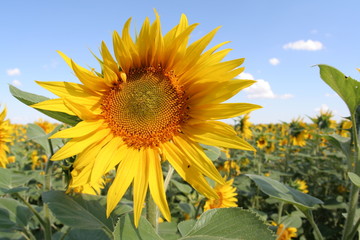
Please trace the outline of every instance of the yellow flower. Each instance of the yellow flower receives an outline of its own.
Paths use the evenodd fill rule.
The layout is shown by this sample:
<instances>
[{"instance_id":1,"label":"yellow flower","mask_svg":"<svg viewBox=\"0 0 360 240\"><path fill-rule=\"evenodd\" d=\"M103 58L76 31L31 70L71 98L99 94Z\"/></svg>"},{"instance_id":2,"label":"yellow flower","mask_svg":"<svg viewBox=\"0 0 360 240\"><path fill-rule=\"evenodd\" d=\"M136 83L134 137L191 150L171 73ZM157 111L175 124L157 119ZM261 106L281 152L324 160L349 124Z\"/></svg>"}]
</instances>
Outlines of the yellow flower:
<instances>
[{"instance_id":1,"label":"yellow flower","mask_svg":"<svg viewBox=\"0 0 360 240\"><path fill-rule=\"evenodd\" d=\"M216 184L215 188L214 189L218 197L217 199L211 198L207 200L204 206L204 212L210 209L218 208L222 208L237 207L237 197L236 188L232 186L234 179L232 179L223 184Z\"/></svg>"},{"instance_id":2,"label":"yellow flower","mask_svg":"<svg viewBox=\"0 0 360 240\"><path fill-rule=\"evenodd\" d=\"M225 161L223 166L223 170L229 174L231 173L235 173L235 176L238 176L240 173L240 166L235 162L237 161L228 160L226 161Z\"/></svg>"},{"instance_id":3,"label":"yellow flower","mask_svg":"<svg viewBox=\"0 0 360 240\"><path fill-rule=\"evenodd\" d=\"M297 229L293 227L291 227L284 229L284 225L282 224L280 224L277 229L276 235L277 234L278 235L277 240L290 240L294 237L297 237L297 233L296 235ZM275 225L277 224L272 224Z\"/></svg>"},{"instance_id":4,"label":"yellow flower","mask_svg":"<svg viewBox=\"0 0 360 240\"><path fill-rule=\"evenodd\" d=\"M101 73L88 70L78 65L64 54L60 54L72 69L82 84L63 82L39 82L39 84L60 97L35 104L36 108L62 112L77 116L82 120L74 127L59 132L51 138L73 138L68 143L53 155L52 160L60 160L78 154L73 166L75 171L70 188L95 183L106 173L118 165L116 176L107 193L107 217L111 213L123 196L130 185L133 184L134 211L134 220L137 227L148 187L153 198L166 220L170 221L170 213L166 199L161 168L161 161L169 161L178 173L198 191L208 197L216 198L217 194L209 185L204 177L207 176L223 185L224 181L212 162L205 154L199 143L216 146L254 151L252 146L237 136L235 131L231 126L216 120L235 117L261 107L257 105L241 103L223 103L242 89L253 84L253 80L238 80L232 79L244 70L238 67L243 63L243 59L239 59L221 62L230 50L217 51L225 42L205 51L207 46L216 33L218 29L213 30L202 38L188 46L189 36L197 24L188 25L187 17L183 14L179 24L163 36L161 30L159 17L156 13L156 18L152 25L147 17L134 42L129 32L130 20L126 22L121 36L115 31L113 35L115 61L104 42L101 46Z\"/></svg>"},{"instance_id":5,"label":"yellow flower","mask_svg":"<svg viewBox=\"0 0 360 240\"><path fill-rule=\"evenodd\" d=\"M248 113L243 116L244 117L239 118L238 122L239 123L235 125L235 130L245 139L250 139L253 135L253 134L250 128L252 124L249 120L249 113Z\"/></svg>"},{"instance_id":6,"label":"yellow flower","mask_svg":"<svg viewBox=\"0 0 360 240\"><path fill-rule=\"evenodd\" d=\"M299 146L304 146L306 145L306 141L305 141L307 134L306 125L301 118L297 118L291 122L289 127L290 141L292 145Z\"/></svg>"},{"instance_id":7,"label":"yellow flower","mask_svg":"<svg viewBox=\"0 0 360 240\"><path fill-rule=\"evenodd\" d=\"M291 185L291 186L300 191L304 193L308 193L308 187L306 183L306 181L298 179L297 179L289 184Z\"/></svg>"},{"instance_id":8,"label":"yellow flower","mask_svg":"<svg viewBox=\"0 0 360 240\"><path fill-rule=\"evenodd\" d=\"M268 142L265 136L260 136L256 142L257 143L257 147L260 149L262 149L268 145Z\"/></svg>"},{"instance_id":9,"label":"yellow flower","mask_svg":"<svg viewBox=\"0 0 360 240\"><path fill-rule=\"evenodd\" d=\"M40 118L38 121L35 121L35 125L36 124L42 128L45 132L45 133L49 133L55 128L55 124L51 123Z\"/></svg>"},{"instance_id":10,"label":"yellow flower","mask_svg":"<svg viewBox=\"0 0 360 240\"><path fill-rule=\"evenodd\" d=\"M340 122L337 132L340 136L345 137L350 137L350 130L352 126L352 122L347 120L344 120Z\"/></svg>"},{"instance_id":11,"label":"yellow flower","mask_svg":"<svg viewBox=\"0 0 360 240\"><path fill-rule=\"evenodd\" d=\"M6 166L9 162L10 163L8 158L7 155L8 151L9 153L9 148L7 144L7 143L11 142L10 127L10 125L9 120L5 120L6 115L7 111L6 106L0 113L0 167L6 168Z\"/></svg>"}]
</instances>

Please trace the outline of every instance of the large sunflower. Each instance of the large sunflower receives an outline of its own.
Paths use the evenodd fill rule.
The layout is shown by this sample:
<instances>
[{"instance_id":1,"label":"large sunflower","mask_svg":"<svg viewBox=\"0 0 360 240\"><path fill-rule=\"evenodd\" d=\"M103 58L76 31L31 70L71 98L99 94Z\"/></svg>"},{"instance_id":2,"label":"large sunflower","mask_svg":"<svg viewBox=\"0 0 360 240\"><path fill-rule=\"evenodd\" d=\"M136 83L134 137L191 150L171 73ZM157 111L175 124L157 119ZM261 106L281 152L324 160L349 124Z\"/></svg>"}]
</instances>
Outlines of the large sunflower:
<instances>
[{"instance_id":1,"label":"large sunflower","mask_svg":"<svg viewBox=\"0 0 360 240\"><path fill-rule=\"evenodd\" d=\"M134 41L129 33L130 19L125 23L121 36L115 31L113 35L114 59L105 44L101 44L101 73L91 71L79 66L60 51L60 54L71 68L82 84L63 82L39 82L39 84L61 98L45 101L33 106L37 108L63 112L80 117L81 121L75 127L58 132L52 138L72 138L67 144L54 154L51 160L61 160L77 154L72 175L71 188L89 184L97 185L101 177L117 165L116 176L108 192L107 199L107 216L111 213L121 199L132 182L133 186L134 210L134 219L137 226L148 187L155 202L166 219L170 221L170 214L165 195L161 165L161 161L169 161L178 173L198 191L209 198L217 198L217 194L208 184L204 176L209 177L221 185L225 183L209 158L205 155L199 143L210 145L254 151L253 147L237 136L232 127L215 120L229 118L244 114L261 107L257 105L242 103L222 103L255 81L249 80L234 80L243 70L240 66L245 59L239 59L221 62L230 50L226 49L217 51L225 42L204 51L218 30L217 28L188 46L189 36L198 24L189 25L186 16L182 15L179 24L163 36L161 31L159 15L152 24L147 17Z\"/></svg>"},{"instance_id":2,"label":"large sunflower","mask_svg":"<svg viewBox=\"0 0 360 240\"><path fill-rule=\"evenodd\" d=\"M9 120L5 120L6 115L7 111L6 106L0 113L0 167L6 168L6 165L10 162L7 156L8 151L9 153L9 148L7 144L7 143L11 141L10 130L10 125Z\"/></svg>"}]
</instances>

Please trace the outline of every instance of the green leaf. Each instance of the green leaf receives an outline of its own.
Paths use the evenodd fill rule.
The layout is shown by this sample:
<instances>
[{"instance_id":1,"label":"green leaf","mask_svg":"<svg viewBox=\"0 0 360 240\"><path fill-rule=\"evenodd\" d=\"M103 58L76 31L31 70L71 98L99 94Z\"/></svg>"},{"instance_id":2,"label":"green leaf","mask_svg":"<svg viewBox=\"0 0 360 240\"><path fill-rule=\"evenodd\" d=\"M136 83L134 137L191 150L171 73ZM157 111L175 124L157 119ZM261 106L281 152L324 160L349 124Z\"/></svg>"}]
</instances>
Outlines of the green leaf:
<instances>
[{"instance_id":1,"label":"green leaf","mask_svg":"<svg viewBox=\"0 0 360 240\"><path fill-rule=\"evenodd\" d=\"M32 123L28 124L27 134L28 138L29 139L41 145L49 157L51 153L49 141L51 141L52 145L54 151L62 145L62 140L60 139L49 139L49 137L59 130L62 126L62 125L57 126L51 133L47 134L46 133L41 127L36 124L30 124Z\"/></svg>"},{"instance_id":2,"label":"green leaf","mask_svg":"<svg viewBox=\"0 0 360 240\"><path fill-rule=\"evenodd\" d=\"M13 199L9 198L0 198L0 231L11 231L23 229L28 223L33 214L27 207L21 204L17 201Z\"/></svg>"},{"instance_id":3,"label":"green leaf","mask_svg":"<svg viewBox=\"0 0 360 240\"><path fill-rule=\"evenodd\" d=\"M28 189L28 187L24 187L23 185L28 183L28 182L32 177L27 175L22 172L15 172L9 169L4 168L0 168L0 194L9 194L23 191Z\"/></svg>"},{"instance_id":4,"label":"green leaf","mask_svg":"<svg viewBox=\"0 0 360 240\"><path fill-rule=\"evenodd\" d=\"M202 148L203 146L204 151L208 158L209 158L213 161L217 160L220 157L221 153L220 148L213 146L212 146L201 144Z\"/></svg>"},{"instance_id":5,"label":"green leaf","mask_svg":"<svg viewBox=\"0 0 360 240\"><path fill-rule=\"evenodd\" d=\"M22 91L15 87L11 85L9 85L9 89L12 95L20 101L28 106L50 99L43 96L38 95ZM78 117L70 115L65 113L53 111L37 109L35 107L35 109L44 114L50 117L62 122L73 126L77 124L77 123L81 121Z\"/></svg>"},{"instance_id":6,"label":"green leaf","mask_svg":"<svg viewBox=\"0 0 360 240\"><path fill-rule=\"evenodd\" d=\"M137 229L134 224L133 214L126 214L119 218L114 230L113 235L114 240L145 240L149 239L154 240L162 240L162 238L156 233L154 229L148 221L143 217L140 218L139 225Z\"/></svg>"},{"instance_id":7,"label":"green leaf","mask_svg":"<svg viewBox=\"0 0 360 240\"><path fill-rule=\"evenodd\" d=\"M360 188L360 177L356 174L352 172L348 172L348 175L353 184Z\"/></svg>"},{"instance_id":8,"label":"green leaf","mask_svg":"<svg viewBox=\"0 0 360 240\"><path fill-rule=\"evenodd\" d=\"M111 240L112 238L112 236L108 234L104 231L100 229L71 229L67 235L65 236L64 240L77 240L82 239L101 240Z\"/></svg>"},{"instance_id":9,"label":"green leaf","mask_svg":"<svg viewBox=\"0 0 360 240\"><path fill-rule=\"evenodd\" d=\"M320 75L323 81L326 83L341 97L348 107L351 114L354 114L358 105L360 105L360 82L357 81L351 78L346 76L341 72L335 68L331 67L331 66L319 64L320 71Z\"/></svg>"},{"instance_id":10,"label":"green leaf","mask_svg":"<svg viewBox=\"0 0 360 240\"><path fill-rule=\"evenodd\" d=\"M255 182L261 191L270 196L274 198L285 202L290 203L296 206L303 211L304 210L314 208L318 204L324 203L320 200L307 194L301 192L297 190L287 186L271 178L257 175L249 174L245 174Z\"/></svg>"},{"instance_id":11,"label":"green leaf","mask_svg":"<svg viewBox=\"0 0 360 240\"><path fill-rule=\"evenodd\" d=\"M205 240L212 239L233 240L237 239L256 240L262 239L266 240L275 239L275 237L264 222L260 220L258 216L251 212L240 208L222 208L218 209L212 209L207 211L201 215L199 220L195 223L194 227L190 230L186 236L181 238L182 240L197 239Z\"/></svg>"},{"instance_id":12,"label":"green leaf","mask_svg":"<svg viewBox=\"0 0 360 240\"><path fill-rule=\"evenodd\" d=\"M332 134L330 135L322 135L331 145L343 152L347 159L350 159L351 153L350 138L346 137L343 137L337 134Z\"/></svg>"},{"instance_id":13,"label":"green leaf","mask_svg":"<svg viewBox=\"0 0 360 240\"><path fill-rule=\"evenodd\" d=\"M192 189L193 188L188 185L189 184L181 183L173 179L171 179L171 183L173 183L176 187L179 190L183 193L187 194L191 193Z\"/></svg>"},{"instance_id":14,"label":"green leaf","mask_svg":"<svg viewBox=\"0 0 360 240\"><path fill-rule=\"evenodd\" d=\"M180 235L179 236L176 222L163 222L158 225L158 232L159 236L163 238L163 239L170 240L175 240L179 239Z\"/></svg>"},{"instance_id":15,"label":"green leaf","mask_svg":"<svg viewBox=\"0 0 360 240\"><path fill-rule=\"evenodd\" d=\"M44 203L47 203L52 212L57 219L63 223L73 228L92 229L103 229L108 232L112 232L114 224L114 216L107 218L105 214L106 212L106 198L103 196L98 196L83 194L77 194L74 196L70 196L61 191L49 191L42 194Z\"/></svg>"},{"instance_id":16,"label":"green leaf","mask_svg":"<svg viewBox=\"0 0 360 240\"><path fill-rule=\"evenodd\" d=\"M182 236L186 236L189 232L194 226L196 222L196 220L192 219L184 221L183 221L178 224L178 226L177 226L179 231Z\"/></svg>"}]
</instances>

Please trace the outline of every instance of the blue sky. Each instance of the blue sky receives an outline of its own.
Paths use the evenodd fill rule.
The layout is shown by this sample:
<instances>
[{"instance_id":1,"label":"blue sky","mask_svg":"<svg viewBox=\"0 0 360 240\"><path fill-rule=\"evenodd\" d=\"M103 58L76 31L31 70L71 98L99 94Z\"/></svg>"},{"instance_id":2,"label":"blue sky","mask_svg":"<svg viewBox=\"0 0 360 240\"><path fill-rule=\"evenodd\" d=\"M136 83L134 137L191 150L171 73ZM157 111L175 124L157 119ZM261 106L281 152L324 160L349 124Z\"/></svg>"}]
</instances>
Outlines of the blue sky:
<instances>
[{"instance_id":1,"label":"blue sky","mask_svg":"<svg viewBox=\"0 0 360 240\"><path fill-rule=\"evenodd\" d=\"M241 77L259 80L255 86L243 91L234 97L230 102L247 102L261 105L265 108L252 112L250 120L255 123L286 122L298 117L316 116L320 108L333 110L336 119L349 114L345 105L320 78L318 67L311 67L316 64L325 64L332 65L353 78L360 79L360 73L355 69L360 67L360 33L358 29L360 22L360 0L340 1L319 0L315 1L270 1L266 0L256 1L225 0L221 1L186 0L178 1L153 1L149 0L121 1L27 1L2 1L0 9L0 29L1 33L0 56L0 103L8 106L8 118L14 123L30 123L41 117L50 120L40 113L22 104L12 97L8 90L8 84L12 84L23 90L49 97L55 97L37 85L33 80L46 81L77 81L71 71L55 51L60 50L83 66L99 67L89 50L97 54L102 39L110 46L113 30L121 31L123 25L128 18L132 17L133 32L139 30L146 15L153 21L154 17L153 9L157 10L161 18L163 33L165 33L178 23L181 14L186 13L190 23L201 23L191 35L191 40L196 40L218 26L222 26L210 46L226 41L232 41L227 47L234 49L225 60L245 57L245 72Z\"/></svg>"}]
</instances>

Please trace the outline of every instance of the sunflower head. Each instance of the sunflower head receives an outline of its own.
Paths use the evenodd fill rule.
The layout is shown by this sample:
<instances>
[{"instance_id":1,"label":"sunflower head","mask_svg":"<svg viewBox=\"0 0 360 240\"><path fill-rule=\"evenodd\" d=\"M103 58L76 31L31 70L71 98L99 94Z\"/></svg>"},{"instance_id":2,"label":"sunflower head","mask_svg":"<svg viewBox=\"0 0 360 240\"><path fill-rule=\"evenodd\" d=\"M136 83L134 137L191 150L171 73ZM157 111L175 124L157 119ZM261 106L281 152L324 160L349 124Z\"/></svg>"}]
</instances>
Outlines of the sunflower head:
<instances>
[{"instance_id":1,"label":"sunflower head","mask_svg":"<svg viewBox=\"0 0 360 240\"><path fill-rule=\"evenodd\" d=\"M207 200L204 206L204 212L210 209L218 208L222 208L237 207L237 197L236 188L232 186L234 179L232 179L227 181L226 180L225 184L216 184L215 188L214 189L218 196L218 198L217 199L211 198Z\"/></svg>"},{"instance_id":2,"label":"sunflower head","mask_svg":"<svg viewBox=\"0 0 360 240\"><path fill-rule=\"evenodd\" d=\"M255 81L233 79L244 70L240 65L244 62L243 58L227 61L222 61L230 49L219 50L226 42L205 50L219 28L217 28L189 45L189 36L198 24L189 25L186 16L182 15L180 23L166 34L162 35L160 17L156 13L156 20L152 23L146 18L137 37L133 39L129 32L131 20L126 21L121 35L115 31L113 35L113 55L103 41L101 48L101 71L88 70L80 66L64 54L59 52L80 80L81 84L65 82L40 82L38 83L60 97L33 105L36 108L62 112L77 116L82 120L75 126L57 133L51 138L71 138L66 145L53 155L52 160L60 160L77 154L70 187L74 189L80 186L96 186L103 175L116 167L116 176L109 189L107 197L107 216L114 209L132 183L133 187L134 207L134 219L137 226L142 211L144 199L148 189L166 220L170 221L170 213L166 200L161 163L168 160L179 175L205 196L214 199L218 198L216 191L210 187L205 178L209 177L219 184L224 184L224 180L218 172L212 162L205 154L200 144L254 151L253 147L239 137L231 126L216 120L235 117L249 112L261 106L243 103L222 103L244 88L249 86Z\"/></svg>"},{"instance_id":3,"label":"sunflower head","mask_svg":"<svg viewBox=\"0 0 360 240\"><path fill-rule=\"evenodd\" d=\"M8 163L9 163L9 158L8 160L7 154L9 151L8 143L12 142L11 141L10 128L11 130L9 120L5 120L7 111L6 107L4 107L4 108L0 113L0 167L1 167L5 168Z\"/></svg>"}]
</instances>

